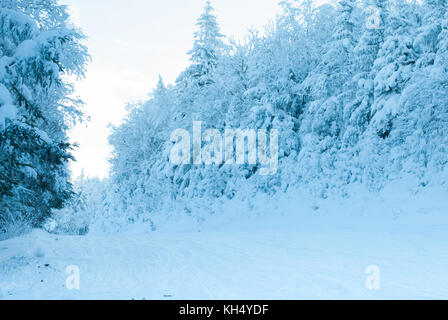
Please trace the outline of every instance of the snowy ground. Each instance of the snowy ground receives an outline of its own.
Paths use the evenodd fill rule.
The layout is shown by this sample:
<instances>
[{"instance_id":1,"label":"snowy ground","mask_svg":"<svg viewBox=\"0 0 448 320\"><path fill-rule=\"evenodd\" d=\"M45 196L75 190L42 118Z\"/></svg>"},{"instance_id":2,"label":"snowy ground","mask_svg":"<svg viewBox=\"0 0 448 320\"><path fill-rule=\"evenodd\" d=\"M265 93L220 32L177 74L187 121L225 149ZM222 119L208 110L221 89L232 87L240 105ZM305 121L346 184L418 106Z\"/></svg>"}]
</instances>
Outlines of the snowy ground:
<instances>
[{"instance_id":1,"label":"snowy ground","mask_svg":"<svg viewBox=\"0 0 448 320\"><path fill-rule=\"evenodd\" d=\"M381 223L368 217L332 217L325 214L296 218L250 220L227 227L216 227L200 232L194 229L174 232L162 231L153 233L129 232L111 235L91 235L80 237L51 235L39 230L25 236L0 242L0 299L353 299L411 299L448 298L448 215L443 211L430 213L417 213L402 217L382 215ZM371 291L366 288L366 267L376 264L380 269L380 290ZM74 264L80 269L80 290L66 289L66 267Z\"/></svg>"}]
</instances>

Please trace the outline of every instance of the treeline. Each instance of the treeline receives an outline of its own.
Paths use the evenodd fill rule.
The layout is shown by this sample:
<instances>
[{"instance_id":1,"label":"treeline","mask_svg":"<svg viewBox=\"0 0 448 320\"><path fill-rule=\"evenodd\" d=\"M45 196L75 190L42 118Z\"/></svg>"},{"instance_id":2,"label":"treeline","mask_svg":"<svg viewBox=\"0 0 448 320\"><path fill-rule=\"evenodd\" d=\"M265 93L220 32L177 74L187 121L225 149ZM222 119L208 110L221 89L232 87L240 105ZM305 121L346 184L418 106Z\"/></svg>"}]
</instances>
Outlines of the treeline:
<instances>
[{"instance_id":1,"label":"treeline","mask_svg":"<svg viewBox=\"0 0 448 320\"><path fill-rule=\"evenodd\" d=\"M156 229L156 215L190 215L202 219L200 212L212 214L218 203L227 199L250 199L259 194L272 195L302 186L319 198L325 198L336 189L343 197L348 186L360 184L374 191L383 188L388 182L406 178L417 189L433 184L445 184L448 176L448 1L374 0L341 0L334 6L328 4L316 7L311 0L297 1L281 1L282 13L261 31L251 31L243 42L221 35L213 8L209 1L198 21L193 48L189 53L192 64L181 73L174 84L166 86L161 78L148 101L130 106L129 114L122 125L114 128L110 140L114 150L111 175L106 181L81 180L75 197L65 209L56 210L49 229L83 234L91 220L98 218L109 227L118 229L125 223L146 222ZM192 132L193 121L201 121L204 129L232 129L279 130L279 168L275 176L259 175L260 165L177 165L170 162L171 132L180 128ZM63 164L53 171L63 175Z\"/></svg>"},{"instance_id":2,"label":"treeline","mask_svg":"<svg viewBox=\"0 0 448 320\"><path fill-rule=\"evenodd\" d=\"M210 1L198 21L194 46L190 52L191 64L178 78L175 84L166 86L161 78L149 101L132 106L126 121L114 129L110 142L114 148L111 177L102 204L112 219L131 221L147 221L158 212L190 213L200 207L213 212L214 200L250 197L260 192L271 194L299 185L305 186L319 197L325 198L328 191L358 183L379 190L389 181L411 176L417 189L431 183L444 184L447 176L448 147L448 17L446 1L373 0L369 1L340 0L335 7L328 4L316 8L311 1L290 1L280 2L283 12L262 32L252 31L243 42L227 39L221 34ZM173 165L168 158L173 144L169 135L177 128L192 130L193 121L202 121L204 127L223 131L227 128L276 129L280 132L279 172L274 176L259 176L260 166L254 165Z\"/></svg>"}]
</instances>

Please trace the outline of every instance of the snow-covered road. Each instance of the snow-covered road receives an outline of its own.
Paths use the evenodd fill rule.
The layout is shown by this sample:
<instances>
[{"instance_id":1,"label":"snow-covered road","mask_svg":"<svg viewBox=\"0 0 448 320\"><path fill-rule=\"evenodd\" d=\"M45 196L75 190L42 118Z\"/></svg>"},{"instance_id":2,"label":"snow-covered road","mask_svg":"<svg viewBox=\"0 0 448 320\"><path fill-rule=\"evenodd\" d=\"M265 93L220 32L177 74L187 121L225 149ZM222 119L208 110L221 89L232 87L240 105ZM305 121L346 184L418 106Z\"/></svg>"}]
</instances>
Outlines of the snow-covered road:
<instances>
[{"instance_id":1,"label":"snow-covered road","mask_svg":"<svg viewBox=\"0 0 448 320\"><path fill-rule=\"evenodd\" d=\"M204 232L187 232L125 233L110 235L91 235L80 237L51 235L37 230L25 236L0 242L0 299L352 299L407 299L448 298L448 228L446 224L437 225L421 223L392 222L380 228L371 226L367 223L354 223L343 225L316 221L308 224L291 223L283 227L256 226ZM370 290L366 288L366 268L371 265L380 267L380 290ZM67 266L78 266L80 274L80 290L70 290L66 289Z\"/></svg>"}]
</instances>

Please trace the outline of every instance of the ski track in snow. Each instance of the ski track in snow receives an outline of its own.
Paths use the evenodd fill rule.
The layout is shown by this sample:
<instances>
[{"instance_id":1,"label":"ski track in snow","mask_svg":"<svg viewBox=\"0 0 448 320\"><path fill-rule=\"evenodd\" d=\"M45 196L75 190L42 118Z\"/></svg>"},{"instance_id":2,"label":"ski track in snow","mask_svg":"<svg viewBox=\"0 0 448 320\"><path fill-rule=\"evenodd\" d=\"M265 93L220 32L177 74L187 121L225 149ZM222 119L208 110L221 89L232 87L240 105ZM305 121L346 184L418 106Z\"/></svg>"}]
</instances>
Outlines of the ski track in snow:
<instances>
[{"instance_id":1,"label":"ski track in snow","mask_svg":"<svg viewBox=\"0 0 448 320\"><path fill-rule=\"evenodd\" d=\"M372 228L367 225L337 226L323 226L300 224L285 228L273 227L210 231L206 232L152 233L126 233L110 235L90 235L83 237L53 235L37 230L25 236L0 242L0 299L246 299L448 299L448 251L446 247L448 236L446 224L436 227L416 223L411 228L408 224L393 223L386 227ZM381 290L370 291L366 287L366 267L377 264L380 268ZM67 290L65 283L68 276L65 271L68 265L77 265L80 270L80 290Z\"/></svg>"}]
</instances>

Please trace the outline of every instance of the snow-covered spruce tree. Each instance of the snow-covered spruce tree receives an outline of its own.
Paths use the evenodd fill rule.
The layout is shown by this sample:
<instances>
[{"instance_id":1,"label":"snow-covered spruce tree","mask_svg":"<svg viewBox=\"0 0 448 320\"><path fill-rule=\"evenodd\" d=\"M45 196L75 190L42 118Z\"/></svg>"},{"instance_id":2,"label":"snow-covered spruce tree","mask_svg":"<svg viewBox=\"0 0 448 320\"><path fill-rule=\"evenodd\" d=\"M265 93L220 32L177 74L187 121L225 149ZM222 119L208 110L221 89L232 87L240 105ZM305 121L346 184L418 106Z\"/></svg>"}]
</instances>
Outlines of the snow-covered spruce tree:
<instances>
[{"instance_id":1,"label":"snow-covered spruce tree","mask_svg":"<svg viewBox=\"0 0 448 320\"><path fill-rule=\"evenodd\" d=\"M388 19L388 27L385 33L385 39L379 52L373 68L374 80L374 101L371 109L372 125L380 138L385 139L388 137L393 127L393 120L398 111L400 104L400 96L408 81L411 79L418 56L413 47L413 34L415 34L418 25L412 23L418 22L418 17L413 16L413 7L405 2L397 1L394 8L390 12Z\"/></svg>"},{"instance_id":2,"label":"snow-covered spruce tree","mask_svg":"<svg viewBox=\"0 0 448 320\"><path fill-rule=\"evenodd\" d=\"M423 6L423 10L422 25L414 36L414 40L413 45L416 51L420 56L416 66L421 67L425 67L433 64L435 59L435 55L438 45L438 39L439 35L442 30L442 23L444 15L445 14L448 2L445 0L425 0Z\"/></svg>"},{"instance_id":3,"label":"snow-covered spruce tree","mask_svg":"<svg viewBox=\"0 0 448 320\"><path fill-rule=\"evenodd\" d=\"M336 25L333 35L333 39L341 41L344 47L350 47L354 45L353 33L354 31L354 23L352 14L356 6L356 0L339 0L337 9L338 13Z\"/></svg>"},{"instance_id":4,"label":"snow-covered spruce tree","mask_svg":"<svg viewBox=\"0 0 448 320\"><path fill-rule=\"evenodd\" d=\"M305 129L316 133L321 136L338 135L338 129L334 127L334 122L340 114L339 110L327 110L335 107L335 101L331 102L332 107L324 105L328 100L336 98L343 90L344 84L348 81L351 76L351 57L355 41L353 37L354 25L352 17L352 13L355 6L355 2L351 0L343 0L339 2L336 24L333 33L331 41L327 43L326 50L319 64L308 76L302 84L303 90L309 94L308 99L312 105L307 108L312 114L308 115L312 123L313 128Z\"/></svg>"},{"instance_id":5,"label":"snow-covered spruce tree","mask_svg":"<svg viewBox=\"0 0 448 320\"><path fill-rule=\"evenodd\" d=\"M326 43L325 47L320 57L321 59L316 67L310 72L305 80L302 84L303 89L302 89L307 96L307 100L316 102L325 99L334 94L334 87L338 85L331 81L336 79L338 72L337 68L344 64L340 60L345 58L337 55L337 51L341 50L341 45L344 46L338 40L334 38L335 34L333 34L333 38L329 39L330 41ZM317 8L315 12L319 12ZM330 16L334 15L334 13L329 15ZM325 43L324 41L319 43Z\"/></svg>"},{"instance_id":6,"label":"snow-covered spruce tree","mask_svg":"<svg viewBox=\"0 0 448 320\"><path fill-rule=\"evenodd\" d=\"M190 77L197 79L197 83L200 85L206 84L212 81L211 74L218 62L219 58L223 52L225 45L222 40L223 36L220 31L216 16L214 14L214 9L211 4L210 0L207 0L204 10L196 24L199 30L194 33L195 41L192 49L188 53L193 64L187 71Z\"/></svg>"},{"instance_id":7,"label":"snow-covered spruce tree","mask_svg":"<svg viewBox=\"0 0 448 320\"><path fill-rule=\"evenodd\" d=\"M386 17L386 0L371 0L366 2L368 4L365 9L366 17L364 28L364 32L355 49L355 53L358 70L360 71L365 78L369 78L372 67L382 43L384 39L384 32L387 20Z\"/></svg>"},{"instance_id":8,"label":"snow-covered spruce tree","mask_svg":"<svg viewBox=\"0 0 448 320\"><path fill-rule=\"evenodd\" d=\"M354 75L353 80L357 85L356 96L352 102L347 104L344 111L344 118L347 125L344 134L344 142L350 145L356 144L360 136L366 130L371 118L371 105L373 101L374 89L374 76L371 72L381 46L384 41L384 32L386 24L387 6L387 1L383 0L368 0L365 9L365 19L363 25L364 32L354 50L353 55Z\"/></svg>"},{"instance_id":9,"label":"snow-covered spruce tree","mask_svg":"<svg viewBox=\"0 0 448 320\"><path fill-rule=\"evenodd\" d=\"M448 5L446 5L445 8L445 13L444 18L442 21L442 30L438 38L438 48L436 60L436 66L438 66L442 67L443 71L445 71L445 75L448 76L448 21Z\"/></svg>"},{"instance_id":10,"label":"snow-covered spruce tree","mask_svg":"<svg viewBox=\"0 0 448 320\"><path fill-rule=\"evenodd\" d=\"M83 76L88 56L86 49L79 43L84 37L78 30L66 28L66 23L68 16L64 6L60 6L53 0L34 1L30 0L1 0L0 5L0 168L0 231L5 232L14 224L38 226L50 215L53 208L61 208L73 193L68 178L67 162L72 158L70 152L73 146L68 142L67 131L70 125L80 119L79 100L70 98L72 91L72 85L65 81L65 75Z\"/></svg>"},{"instance_id":11,"label":"snow-covered spruce tree","mask_svg":"<svg viewBox=\"0 0 448 320\"><path fill-rule=\"evenodd\" d=\"M321 56L320 62L315 69L310 72L305 80L301 85L301 89L307 96L301 119L299 135L301 143L299 158L300 165L296 173L304 180L313 179L317 176L323 177L319 180L325 185L327 178L331 176L331 171L334 171L334 160L330 160L340 151L340 136L343 126L343 113L345 102L349 101L348 92L346 85L351 79L352 70L351 59L355 43L355 24L354 13L356 6L355 1L343 0L338 3L337 12L329 15L336 23L332 25L332 37L324 45L325 50Z\"/></svg>"}]
</instances>

